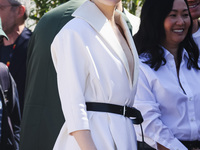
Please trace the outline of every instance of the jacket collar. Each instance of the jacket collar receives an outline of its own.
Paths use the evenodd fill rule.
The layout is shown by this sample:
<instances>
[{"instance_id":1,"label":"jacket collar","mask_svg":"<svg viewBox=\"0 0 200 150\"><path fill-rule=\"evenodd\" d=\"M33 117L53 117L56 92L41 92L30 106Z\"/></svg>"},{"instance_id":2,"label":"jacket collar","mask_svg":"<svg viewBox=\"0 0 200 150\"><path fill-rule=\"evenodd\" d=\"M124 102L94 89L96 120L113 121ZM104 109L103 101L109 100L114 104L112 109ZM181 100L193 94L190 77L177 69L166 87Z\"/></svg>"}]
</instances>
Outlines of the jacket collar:
<instances>
[{"instance_id":1,"label":"jacket collar","mask_svg":"<svg viewBox=\"0 0 200 150\"><path fill-rule=\"evenodd\" d=\"M83 19L84 20L93 27L96 31L107 43L110 46L114 53L116 53L122 62L127 72L127 74L131 83L131 85L135 85L136 83L136 79L138 75L137 71L135 71L135 70L138 65L138 58L134 42L133 41L131 34L129 33L129 29L125 21L120 14L121 13L115 12L115 19L118 24L120 24L120 25L125 32L124 33L131 50L134 57L134 73L133 84L131 81L130 72L129 68L128 61L124 52L108 20L104 15L98 8L94 3L88 0L75 11L72 15L72 16Z\"/></svg>"}]
</instances>

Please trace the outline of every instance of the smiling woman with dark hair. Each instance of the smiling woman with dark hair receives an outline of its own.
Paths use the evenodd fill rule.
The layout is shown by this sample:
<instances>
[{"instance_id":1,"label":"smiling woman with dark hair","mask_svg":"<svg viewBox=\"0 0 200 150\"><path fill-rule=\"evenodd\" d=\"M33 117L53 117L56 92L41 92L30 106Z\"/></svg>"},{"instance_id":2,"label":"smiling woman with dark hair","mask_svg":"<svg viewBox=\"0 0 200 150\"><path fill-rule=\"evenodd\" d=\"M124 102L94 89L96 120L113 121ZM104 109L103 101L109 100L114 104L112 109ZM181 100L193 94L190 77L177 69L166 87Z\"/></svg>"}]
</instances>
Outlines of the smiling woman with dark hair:
<instances>
[{"instance_id":1,"label":"smiling woman with dark hair","mask_svg":"<svg viewBox=\"0 0 200 150\"><path fill-rule=\"evenodd\" d=\"M200 102L200 92L199 88L200 82L200 71L198 59L199 57L199 50L192 37L192 24L193 24L188 5L186 0L146 0L143 6L141 14L141 24L138 32L134 37L135 43L140 56L141 63L140 64L140 73L135 101L135 105L141 112L144 118L144 122L142 123L144 130L145 142L155 148L162 150L170 149L171 150L184 150L196 148L200 148L199 136L200 130L200 108L199 110ZM139 129L136 125L137 136L139 141L141 138L141 134Z\"/></svg>"}]
</instances>

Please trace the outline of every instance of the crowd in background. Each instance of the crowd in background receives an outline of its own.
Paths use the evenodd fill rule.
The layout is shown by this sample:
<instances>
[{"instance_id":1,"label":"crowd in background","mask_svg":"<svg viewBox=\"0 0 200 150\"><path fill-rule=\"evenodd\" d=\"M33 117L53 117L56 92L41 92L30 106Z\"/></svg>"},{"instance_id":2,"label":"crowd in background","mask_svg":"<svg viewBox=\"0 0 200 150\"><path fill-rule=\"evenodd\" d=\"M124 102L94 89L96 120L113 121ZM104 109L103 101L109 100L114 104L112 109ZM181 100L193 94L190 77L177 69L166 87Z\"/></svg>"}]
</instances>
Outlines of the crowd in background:
<instances>
[{"instance_id":1,"label":"crowd in background","mask_svg":"<svg viewBox=\"0 0 200 150\"><path fill-rule=\"evenodd\" d=\"M200 0L145 0L140 17L135 16L127 11L122 5L122 0L71 0L46 13L39 21L33 31L27 28L25 23L28 17L28 6L25 0L0 0L0 112L0 149L5 150L60 150L64 149L83 150L137 150L200 150L200 107L200 64L199 60L200 40Z\"/></svg>"}]
</instances>

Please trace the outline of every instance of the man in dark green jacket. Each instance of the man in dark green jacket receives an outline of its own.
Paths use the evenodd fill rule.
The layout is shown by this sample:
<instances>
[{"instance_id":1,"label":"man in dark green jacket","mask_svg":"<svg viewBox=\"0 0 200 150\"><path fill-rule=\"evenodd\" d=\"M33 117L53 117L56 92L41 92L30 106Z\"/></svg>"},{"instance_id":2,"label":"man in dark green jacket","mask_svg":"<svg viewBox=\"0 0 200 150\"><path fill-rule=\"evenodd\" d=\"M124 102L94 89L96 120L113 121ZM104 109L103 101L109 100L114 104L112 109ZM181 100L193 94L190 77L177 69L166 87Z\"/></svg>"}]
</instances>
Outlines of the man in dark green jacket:
<instances>
[{"instance_id":1,"label":"man in dark green jacket","mask_svg":"<svg viewBox=\"0 0 200 150\"><path fill-rule=\"evenodd\" d=\"M61 105L58 93L57 84L56 72L52 60L50 50L50 46L55 36L60 30L68 21L72 19L71 15L77 7L79 7L86 0L70 0L70 1L54 9L43 16L37 25L32 36L30 40L28 51L27 62L27 72L25 98L25 102L23 115L21 127L20 150L52 150L57 137L62 126L64 122L64 117L62 112Z\"/></svg>"}]
</instances>

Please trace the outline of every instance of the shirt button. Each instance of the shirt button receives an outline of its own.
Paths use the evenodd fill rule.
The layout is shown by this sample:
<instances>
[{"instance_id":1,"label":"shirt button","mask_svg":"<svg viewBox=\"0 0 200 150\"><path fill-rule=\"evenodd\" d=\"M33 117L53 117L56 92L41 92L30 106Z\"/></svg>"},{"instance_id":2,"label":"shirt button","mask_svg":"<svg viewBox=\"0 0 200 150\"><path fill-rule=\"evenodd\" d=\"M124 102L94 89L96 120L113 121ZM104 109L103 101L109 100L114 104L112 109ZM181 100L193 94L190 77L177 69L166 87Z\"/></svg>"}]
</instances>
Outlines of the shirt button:
<instances>
[{"instance_id":1,"label":"shirt button","mask_svg":"<svg viewBox=\"0 0 200 150\"><path fill-rule=\"evenodd\" d=\"M192 123L194 120L194 118L191 118Z\"/></svg>"},{"instance_id":2,"label":"shirt button","mask_svg":"<svg viewBox=\"0 0 200 150\"><path fill-rule=\"evenodd\" d=\"M192 101L192 97L189 97L189 101Z\"/></svg>"}]
</instances>

